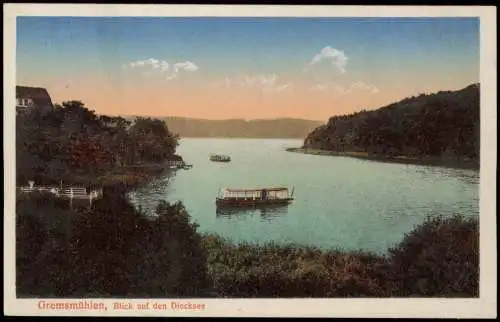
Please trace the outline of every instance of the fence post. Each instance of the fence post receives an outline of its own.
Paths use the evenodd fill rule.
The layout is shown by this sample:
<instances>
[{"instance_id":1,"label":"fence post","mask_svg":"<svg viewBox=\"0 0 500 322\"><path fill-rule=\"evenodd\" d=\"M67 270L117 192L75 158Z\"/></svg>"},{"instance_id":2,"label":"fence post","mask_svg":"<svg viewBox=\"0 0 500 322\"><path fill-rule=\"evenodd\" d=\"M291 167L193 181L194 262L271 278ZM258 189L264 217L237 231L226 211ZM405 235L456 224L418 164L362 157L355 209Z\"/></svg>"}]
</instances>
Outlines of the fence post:
<instances>
[{"instance_id":1,"label":"fence post","mask_svg":"<svg viewBox=\"0 0 500 322\"><path fill-rule=\"evenodd\" d=\"M73 209L73 205L72 202L73 198L72 197L72 192L70 187L69 197L69 201L70 209Z\"/></svg>"},{"instance_id":2,"label":"fence post","mask_svg":"<svg viewBox=\"0 0 500 322\"><path fill-rule=\"evenodd\" d=\"M70 190L70 206L72 210L73 207L73 195L74 197L73 187L71 187Z\"/></svg>"}]
</instances>

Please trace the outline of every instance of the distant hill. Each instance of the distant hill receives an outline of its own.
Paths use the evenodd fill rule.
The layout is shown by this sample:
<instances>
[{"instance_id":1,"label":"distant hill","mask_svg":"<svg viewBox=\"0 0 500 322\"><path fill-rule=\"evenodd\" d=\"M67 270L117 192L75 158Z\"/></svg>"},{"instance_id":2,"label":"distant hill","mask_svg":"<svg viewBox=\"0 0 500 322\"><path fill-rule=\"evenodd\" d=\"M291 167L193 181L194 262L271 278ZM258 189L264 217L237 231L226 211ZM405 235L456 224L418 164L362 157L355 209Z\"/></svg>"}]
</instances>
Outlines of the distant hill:
<instances>
[{"instance_id":1,"label":"distant hill","mask_svg":"<svg viewBox=\"0 0 500 322\"><path fill-rule=\"evenodd\" d=\"M480 101L479 84L474 84L457 91L443 91L433 94L422 94L416 97L410 97L372 111L364 111L348 115L331 117L327 124L320 126L312 131L306 138L304 142L304 148L344 152L349 151L364 152L373 155L449 158L475 160L479 159L480 130L479 125Z\"/></svg>"},{"instance_id":2,"label":"distant hill","mask_svg":"<svg viewBox=\"0 0 500 322\"><path fill-rule=\"evenodd\" d=\"M178 117L159 117L157 118L165 120L170 131L177 133L182 137L213 137L236 138L303 138L315 128L321 125L323 122L307 120L287 118L273 119L264 119L246 120L240 119L212 120ZM132 120L135 117L125 117Z\"/></svg>"}]
</instances>

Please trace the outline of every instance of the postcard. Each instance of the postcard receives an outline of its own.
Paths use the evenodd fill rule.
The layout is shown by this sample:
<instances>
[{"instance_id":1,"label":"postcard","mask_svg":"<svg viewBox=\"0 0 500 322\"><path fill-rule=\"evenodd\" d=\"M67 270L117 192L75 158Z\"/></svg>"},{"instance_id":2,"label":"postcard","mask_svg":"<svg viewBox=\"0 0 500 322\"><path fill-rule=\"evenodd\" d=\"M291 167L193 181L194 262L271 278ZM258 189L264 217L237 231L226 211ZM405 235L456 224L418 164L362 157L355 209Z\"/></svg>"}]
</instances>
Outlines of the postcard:
<instances>
[{"instance_id":1,"label":"postcard","mask_svg":"<svg viewBox=\"0 0 500 322\"><path fill-rule=\"evenodd\" d=\"M403 317L496 317L496 18L494 7L328 6L72 5L8 4L4 6L4 254L4 307L7 316L76 316Z\"/></svg>"}]
</instances>

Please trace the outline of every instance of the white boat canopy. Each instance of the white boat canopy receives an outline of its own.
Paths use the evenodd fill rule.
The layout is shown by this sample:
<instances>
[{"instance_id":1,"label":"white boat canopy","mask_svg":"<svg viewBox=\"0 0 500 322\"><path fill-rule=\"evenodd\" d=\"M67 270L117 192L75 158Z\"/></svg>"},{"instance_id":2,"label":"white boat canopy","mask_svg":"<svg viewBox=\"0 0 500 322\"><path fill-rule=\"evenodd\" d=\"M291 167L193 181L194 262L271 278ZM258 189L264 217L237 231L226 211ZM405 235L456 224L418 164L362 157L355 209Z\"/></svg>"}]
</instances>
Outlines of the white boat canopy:
<instances>
[{"instance_id":1,"label":"white boat canopy","mask_svg":"<svg viewBox=\"0 0 500 322\"><path fill-rule=\"evenodd\" d=\"M223 198L263 198L263 192L265 191L267 198L274 199L282 199L289 198L288 188L282 187L269 187L271 188L248 189L235 189L229 188L221 189L219 195Z\"/></svg>"}]
</instances>

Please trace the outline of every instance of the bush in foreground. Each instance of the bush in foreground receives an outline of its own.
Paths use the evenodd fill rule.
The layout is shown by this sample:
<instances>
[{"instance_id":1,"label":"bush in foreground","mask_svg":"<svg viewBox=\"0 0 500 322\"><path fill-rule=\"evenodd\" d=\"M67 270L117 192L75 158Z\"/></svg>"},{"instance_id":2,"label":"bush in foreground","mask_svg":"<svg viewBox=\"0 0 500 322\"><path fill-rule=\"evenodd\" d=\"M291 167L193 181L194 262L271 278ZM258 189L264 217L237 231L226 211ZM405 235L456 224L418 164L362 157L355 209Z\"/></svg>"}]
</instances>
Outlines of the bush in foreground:
<instances>
[{"instance_id":1,"label":"bush in foreground","mask_svg":"<svg viewBox=\"0 0 500 322\"><path fill-rule=\"evenodd\" d=\"M91 209L83 208L70 210L53 204L51 196L39 195L24 196L19 199L16 217L17 225L16 234L17 240L16 279L17 293L19 297L184 297L203 296L207 281L205 252L201 247L200 237L196 232L197 227L192 223L182 204L169 204L161 201L156 212L157 217L149 218L135 209L126 198L124 187L106 188L104 198L96 201ZM50 218L42 214L51 214Z\"/></svg>"},{"instance_id":2,"label":"bush in foreground","mask_svg":"<svg viewBox=\"0 0 500 322\"><path fill-rule=\"evenodd\" d=\"M457 217L449 218L439 217L427 219L424 224L419 226L406 236L398 246L389 250L390 258L389 276L395 287L391 295L404 297L411 296L433 297L437 296L456 297L479 297L479 229L477 219Z\"/></svg>"},{"instance_id":3,"label":"bush in foreground","mask_svg":"<svg viewBox=\"0 0 500 322\"><path fill-rule=\"evenodd\" d=\"M262 246L244 244L234 245L217 236L211 235L204 236L204 246L209 255L209 272L219 296L224 297L419 297L478 297L479 274L478 222L474 219L465 219L461 217L443 218L430 218L407 235L401 243L389 251L389 255L383 256L363 252L321 251L315 248L292 245L276 245L270 244Z\"/></svg>"}]
</instances>

